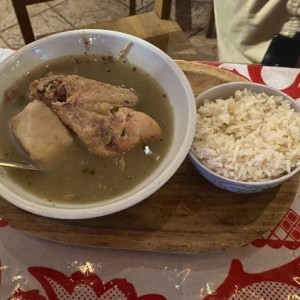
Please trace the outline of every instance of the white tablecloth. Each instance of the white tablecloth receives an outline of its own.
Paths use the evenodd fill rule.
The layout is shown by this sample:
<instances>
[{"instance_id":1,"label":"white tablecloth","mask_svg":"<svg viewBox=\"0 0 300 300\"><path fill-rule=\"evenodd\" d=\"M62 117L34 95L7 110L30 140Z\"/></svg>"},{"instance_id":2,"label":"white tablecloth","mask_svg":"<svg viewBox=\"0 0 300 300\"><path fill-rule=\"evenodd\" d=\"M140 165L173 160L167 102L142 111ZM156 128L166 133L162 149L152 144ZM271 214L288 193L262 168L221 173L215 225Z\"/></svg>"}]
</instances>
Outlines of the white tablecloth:
<instances>
[{"instance_id":1,"label":"white tablecloth","mask_svg":"<svg viewBox=\"0 0 300 300\"><path fill-rule=\"evenodd\" d=\"M194 255L144 252L75 246L44 240L27 235L0 219L0 299L63 300L110 300L159 300L168 299L172 300L221 299L300 299L300 293L300 249L300 193L299 190L292 205L282 221L273 229L249 244L229 251ZM296 99L300 100L300 69L276 68L215 63L217 67L225 68L240 74L253 81L270 85L286 92ZM12 50L0 49L0 61L10 54ZM216 235L211 239L218 239Z\"/></svg>"}]
</instances>

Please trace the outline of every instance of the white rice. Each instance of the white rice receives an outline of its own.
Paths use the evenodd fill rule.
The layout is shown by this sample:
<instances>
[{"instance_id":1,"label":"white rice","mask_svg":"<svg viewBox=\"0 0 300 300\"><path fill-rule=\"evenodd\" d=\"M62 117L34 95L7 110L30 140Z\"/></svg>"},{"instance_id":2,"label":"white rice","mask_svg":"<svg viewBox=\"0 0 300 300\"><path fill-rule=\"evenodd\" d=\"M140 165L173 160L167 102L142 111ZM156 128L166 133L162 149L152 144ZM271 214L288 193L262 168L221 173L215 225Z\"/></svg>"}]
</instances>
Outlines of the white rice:
<instances>
[{"instance_id":1,"label":"white rice","mask_svg":"<svg viewBox=\"0 0 300 300\"><path fill-rule=\"evenodd\" d=\"M196 133L191 149L196 158L209 169L225 177L240 181L265 181L279 177L284 174L289 173L296 167L300 165L300 114L294 111L289 101L277 96L269 96L264 93L256 93L246 90L236 91L235 96L225 100L221 99L214 101L205 100L203 105L198 109Z\"/></svg>"}]
</instances>

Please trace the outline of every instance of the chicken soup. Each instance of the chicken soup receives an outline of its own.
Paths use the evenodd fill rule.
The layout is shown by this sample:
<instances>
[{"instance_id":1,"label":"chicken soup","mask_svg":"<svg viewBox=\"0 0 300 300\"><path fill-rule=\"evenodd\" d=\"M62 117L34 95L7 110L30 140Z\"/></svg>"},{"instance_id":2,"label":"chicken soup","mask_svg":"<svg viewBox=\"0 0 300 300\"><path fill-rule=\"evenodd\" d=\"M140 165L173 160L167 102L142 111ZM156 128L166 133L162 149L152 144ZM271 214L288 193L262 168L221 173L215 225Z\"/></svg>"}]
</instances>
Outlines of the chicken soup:
<instances>
[{"instance_id":1,"label":"chicken soup","mask_svg":"<svg viewBox=\"0 0 300 300\"><path fill-rule=\"evenodd\" d=\"M2 157L15 161L31 161L41 167L44 171L29 171L13 169L7 169L7 173L23 188L54 203L61 202L83 203L107 200L128 191L148 177L163 159L170 146L173 134L173 114L170 102L157 82L142 70L132 65L126 60L120 60L109 57L84 54L77 56L71 56L53 60L26 74L6 93L0 117L0 122L4 131L0 138L0 152Z\"/></svg>"}]
</instances>

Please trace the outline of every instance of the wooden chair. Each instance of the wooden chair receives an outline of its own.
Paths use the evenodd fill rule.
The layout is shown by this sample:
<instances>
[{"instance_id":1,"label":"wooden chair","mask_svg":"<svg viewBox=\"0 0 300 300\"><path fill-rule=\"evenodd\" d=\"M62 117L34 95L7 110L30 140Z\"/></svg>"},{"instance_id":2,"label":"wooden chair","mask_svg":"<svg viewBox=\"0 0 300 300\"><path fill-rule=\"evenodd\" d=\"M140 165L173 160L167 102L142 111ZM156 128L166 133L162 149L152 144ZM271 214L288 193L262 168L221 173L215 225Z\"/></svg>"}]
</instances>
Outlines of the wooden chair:
<instances>
[{"instance_id":1,"label":"wooden chair","mask_svg":"<svg viewBox=\"0 0 300 300\"><path fill-rule=\"evenodd\" d=\"M54 0L11 0L17 19L20 28L25 44L27 44L35 40L35 36L33 30L27 8L27 6L34 4L35 4L52 1ZM136 12L136 0L130 0L129 5L129 14L133 16Z\"/></svg>"},{"instance_id":2,"label":"wooden chair","mask_svg":"<svg viewBox=\"0 0 300 300\"><path fill-rule=\"evenodd\" d=\"M215 24L215 20L214 9L213 1L212 0L211 6L208 22L206 29L206 33L205 34L206 38L212 38L214 33Z\"/></svg>"},{"instance_id":3,"label":"wooden chair","mask_svg":"<svg viewBox=\"0 0 300 300\"><path fill-rule=\"evenodd\" d=\"M114 30L131 34L146 40L155 45L167 53L173 58L195 60L199 58L197 52L193 49L184 33L176 21L170 20L171 4L172 0L155 0L153 11L141 14L135 14L135 8L133 10L133 3L135 5L135 0L130 0L131 5L130 12L133 15L126 17L88 25L82 27L79 29L105 29ZM35 38L32 29L26 7L26 5L49 1L53 0L12 0L16 14L25 42L26 43L32 42Z\"/></svg>"},{"instance_id":4,"label":"wooden chair","mask_svg":"<svg viewBox=\"0 0 300 300\"><path fill-rule=\"evenodd\" d=\"M169 54L172 58L190 60L198 60L199 56L196 50L190 44L186 35L176 21L170 20L171 4L172 0L154 0L154 10L150 12L130 16L109 21L92 24L83 27L89 29L96 28L114 30L130 34L141 38L148 41Z\"/></svg>"}]
</instances>

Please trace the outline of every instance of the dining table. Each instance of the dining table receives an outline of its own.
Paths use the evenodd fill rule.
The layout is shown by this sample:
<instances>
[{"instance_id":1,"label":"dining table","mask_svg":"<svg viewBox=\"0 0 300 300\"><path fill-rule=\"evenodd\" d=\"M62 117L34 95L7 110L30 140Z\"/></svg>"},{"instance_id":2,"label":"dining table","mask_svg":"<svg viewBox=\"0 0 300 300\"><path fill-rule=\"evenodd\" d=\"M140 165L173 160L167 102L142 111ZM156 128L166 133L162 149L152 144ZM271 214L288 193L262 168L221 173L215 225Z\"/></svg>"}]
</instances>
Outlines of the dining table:
<instances>
[{"instance_id":1,"label":"dining table","mask_svg":"<svg viewBox=\"0 0 300 300\"><path fill-rule=\"evenodd\" d=\"M263 299L300 299L300 177L297 173L291 180L271 190L255 194L239 194L226 191L214 186L201 176L193 166L188 156L173 177L159 191L135 206L114 214L89 220L58 220L37 216L17 208L4 199L0 198L0 300L155 300L164 300ZM195 97L213 84L236 81L250 81L270 86L286 93L300 106L300 69L249 64L227 63L215 61L187 60L182 57L174 59L190 81ZM0 63L11 56L14 50L1 48L0 53Z\"/></svg>"}]
</instances>

